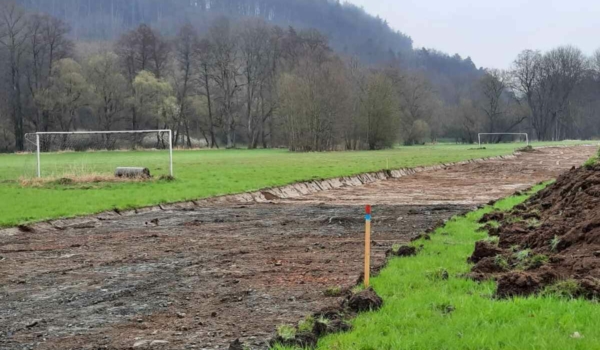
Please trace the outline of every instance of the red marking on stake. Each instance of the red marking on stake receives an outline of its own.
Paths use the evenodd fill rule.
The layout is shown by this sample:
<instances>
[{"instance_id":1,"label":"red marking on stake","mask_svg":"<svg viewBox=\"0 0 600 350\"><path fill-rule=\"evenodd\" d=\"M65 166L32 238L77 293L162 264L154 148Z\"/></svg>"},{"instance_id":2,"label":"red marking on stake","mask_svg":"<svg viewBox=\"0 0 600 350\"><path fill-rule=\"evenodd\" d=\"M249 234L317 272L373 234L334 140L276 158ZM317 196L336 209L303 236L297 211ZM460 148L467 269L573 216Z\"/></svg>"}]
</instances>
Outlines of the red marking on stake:
<instances>
[{"instance_id":1,"label":"red marking on stake","mask_svg":"<svg viewBox=\"0 0 600 350\"><path fill-rule=\"evenodd\" d=\"M366 214L369 214L370 216L371 212L371 205L367 205L366 208Z\"/></svg>"}]
</instances>

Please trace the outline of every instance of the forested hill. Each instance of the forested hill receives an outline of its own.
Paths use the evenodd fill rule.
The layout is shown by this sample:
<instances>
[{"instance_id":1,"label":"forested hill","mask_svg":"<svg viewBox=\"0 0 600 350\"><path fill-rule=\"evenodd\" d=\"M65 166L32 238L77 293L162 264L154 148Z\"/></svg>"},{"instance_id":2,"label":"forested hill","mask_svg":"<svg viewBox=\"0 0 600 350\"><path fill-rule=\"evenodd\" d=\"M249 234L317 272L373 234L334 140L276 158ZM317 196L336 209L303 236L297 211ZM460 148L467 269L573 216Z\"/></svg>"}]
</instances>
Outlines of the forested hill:
<instances>
[{"instance_id":1,"label":"forested hill","mask_svg":"<svg viewBox=\"0 0 600 350\"><path fill-rule=\"evenodd\" d=\"M198 28L206 27L213 18L223 15L230 17L257 16L278 25L317 29L329 37L332 45L336 50L361 57L370 61L380 60L393 53L406 53L412 51L412 40L407 36L391 29L384 20L371 16L356 6L327 0L18 0L21 4L66 20L71 26L76 39L115 39L126 30L131 29L142 23L149 24L167 34L175 34L183 22L189 22Z\"/></svg>"},{"instance_id":2,"label":"forested hill","mask_svg":"<svg viewBox=\"0 0 600 350\"><path fill-rule=\"evenodd\" d=\"M392 29L385 20L370 15L355 5L332 0L16 0L23 6L59 17L71 25L72 33L76 40L115 40L124 32L133 28L142 23L148 24L166 34L175 35L183 23L189 22L201 31L208 28L213 19L223 15L230 17L259 16L270 22L284 27L292 26L298 29L315 28L328 37L333 48L340 53L360 57L364 62L379 63L397 59L408 65L421 67L449 75L463 74L466 70L472 73L477 70L472 62L456 56L452 57L431 50L425 58L421 52L414 52L411 38L407 35Z\"/></svg>"}]
</instances>

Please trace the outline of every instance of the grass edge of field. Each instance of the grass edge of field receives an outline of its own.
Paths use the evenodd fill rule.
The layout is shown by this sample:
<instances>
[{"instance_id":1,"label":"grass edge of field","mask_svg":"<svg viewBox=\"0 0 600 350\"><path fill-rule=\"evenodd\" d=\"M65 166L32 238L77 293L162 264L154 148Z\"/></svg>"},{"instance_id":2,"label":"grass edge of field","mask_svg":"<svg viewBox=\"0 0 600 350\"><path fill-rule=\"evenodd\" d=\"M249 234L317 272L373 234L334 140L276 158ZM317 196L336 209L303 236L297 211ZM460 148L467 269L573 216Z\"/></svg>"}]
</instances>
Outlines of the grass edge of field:
<instances>
[{"instance_id":1,"label":"grass edge of field","mask_svg":"<svg viewBox=\"0 0 600 350\"><path fill-rule=\"evenodd\" d=\"M483 215L494 210L508 211L548 185L547 183L534 187L523 195L505 198L495 204L470 213L463 217L454 217L431 235L431 240L421 240L411 243L418 247L423 245L423 249L417 257L391 259L379 275L373 278L373 287L384 300L384 305L381 310L358 315L352 322L353 328L349 332L330 335L320 340L317 349L338 350L433 349L589 349L591 344L600 349L600 331L592 332L593 325L600 322L596 303L580 299L567 299L549 296L536 296L503 300L492 299L497 285L492 281L478 283L463 277L472 268L467 259L474 249L475 242L488 237L487 232L478 231L483 226L477 222ZM443 269L451 276L446 280L438 278ZM289 347L274 346L273 350L297 350ZM584 335L580 338L572 338L575 331Z\"/></svg>"}]
</instances>

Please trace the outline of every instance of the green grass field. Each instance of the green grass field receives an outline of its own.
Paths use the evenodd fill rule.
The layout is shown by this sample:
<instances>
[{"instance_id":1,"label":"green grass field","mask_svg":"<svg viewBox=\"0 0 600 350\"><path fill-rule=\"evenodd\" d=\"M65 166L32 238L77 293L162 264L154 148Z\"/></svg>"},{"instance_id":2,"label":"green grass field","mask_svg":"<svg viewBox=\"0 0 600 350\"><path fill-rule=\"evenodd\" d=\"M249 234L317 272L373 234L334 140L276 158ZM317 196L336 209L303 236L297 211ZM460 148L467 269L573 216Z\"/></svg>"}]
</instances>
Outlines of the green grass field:
<instances>
[{"instance_id":1,"label":"green grass field","mask_svg":"<svg viewBox=\"0 0 600 350\"><path fill-rule=\"evenodd\" d=\"M521 350L530 349L560 350L569 349L600 349L600 304L584 300L570 300L553 297L516 298L511 300L494 300L495 282L488 282L480 284L460 277L471 270L465 259L474 251L474 243L488 235L476 231L480 226L477 222L484 213L491 211L491 206L463 217L452 219L447 225L432 235L431 241L418 241L413 244L425 246L423 250L417 257L392 259L380 275L372 280L373 287L384 300L384 307L376 312L362 314L353 321L353 330L347 333L332 335L320 341L318 349L329 350L376 350L507 349ZM506 198L495 205L496 209L507 210L524 201L526 196ZM436 277L442 269L448 271L450 278L445 280ZM582 337L574 336L577 331Z\"/></svg>"},{"instance_id":2,"label":"green grass field","mask_svg":"<svg viewBox=\"0 0 600 350\"><path fill-rule=\"evenodd\" d=\"M70 185L47 184L41 187L21 186L18 178L34 176L36 165L34 154L18 154L0 155L0 226L9 226L33 221L90 214L112 209L125 209L248 191L306 180L344 176L388 168L415 167L485 157L509 154L522 144L488 145L486 150L475 150L472 145L441 144L432 146L402 147L391 150L371 152L292 153L285 150L228 150L174 151L175 182L155 181L131 183L101 183ZM144 166L150 168L154 175L168 174L168 152L148 151L143 152L106 152L42 154L42 168L44 176L59 174L64 171L78 173L92 172L101 173L112 173L117 166ZM575 144L579 142L547 143L538 145Z\"/></svg>"}]
</instances>

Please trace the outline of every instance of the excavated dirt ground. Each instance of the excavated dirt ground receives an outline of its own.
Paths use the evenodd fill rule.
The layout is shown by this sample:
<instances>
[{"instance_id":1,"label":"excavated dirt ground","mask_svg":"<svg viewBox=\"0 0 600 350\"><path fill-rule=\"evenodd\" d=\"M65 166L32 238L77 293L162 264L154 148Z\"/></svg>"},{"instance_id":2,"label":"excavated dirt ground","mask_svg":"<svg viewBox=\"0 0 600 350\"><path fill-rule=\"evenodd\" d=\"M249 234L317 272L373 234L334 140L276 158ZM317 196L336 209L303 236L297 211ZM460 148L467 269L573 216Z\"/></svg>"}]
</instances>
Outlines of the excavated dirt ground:
<instances>
[{"instance_id":1,"label":"excavated dirt ground","mask_svg":"<svg viewBox=\"0 0 600 350\"><path fill-rule=\"evenodd\" d=\"M498 236L499 241L497 246L487 242L478 242L471 260L478 263L474 266L472 277L479 279L498 278L498 296L505 297L531 294L544 291L546 287L551 286L550 292L568 293L577 297L599 298L600 292L600 163L593 166L575 168L560 176L555 183L538 193L523 204L518 206L510 213L493 213L484 217L481 222L496 221L500 227L490 229L490 234ZM570 281L566 290L564 281ZM502 256L504 263L498 263Z\"/></svg>"},{"instance_id":2,"label":"excavated dirt ground","mask_svg":"<svg viewBox=\"0 0 600 350\"><path fill-rule=\"evenodd\" d=\"M263 348L278 324L295 324L306 315L339 303L340 298L324 296L324 291L331 287L351 288L359 277L362 267L363 203L374 203L374 266L383 263L385 251L394 243L405 242L439 221L545 180L557 177L559 173L583 162L596 151L591 147L541 149L508 159L471 163L353 187L348 186L286 199L265 192L261 196L265 203L253 202L243 195L121 213L112 212L75 220L62 220L25 227L0 230L0 349L225 349L237 337L253 348Z\"/></svg>"}]
</instances>

